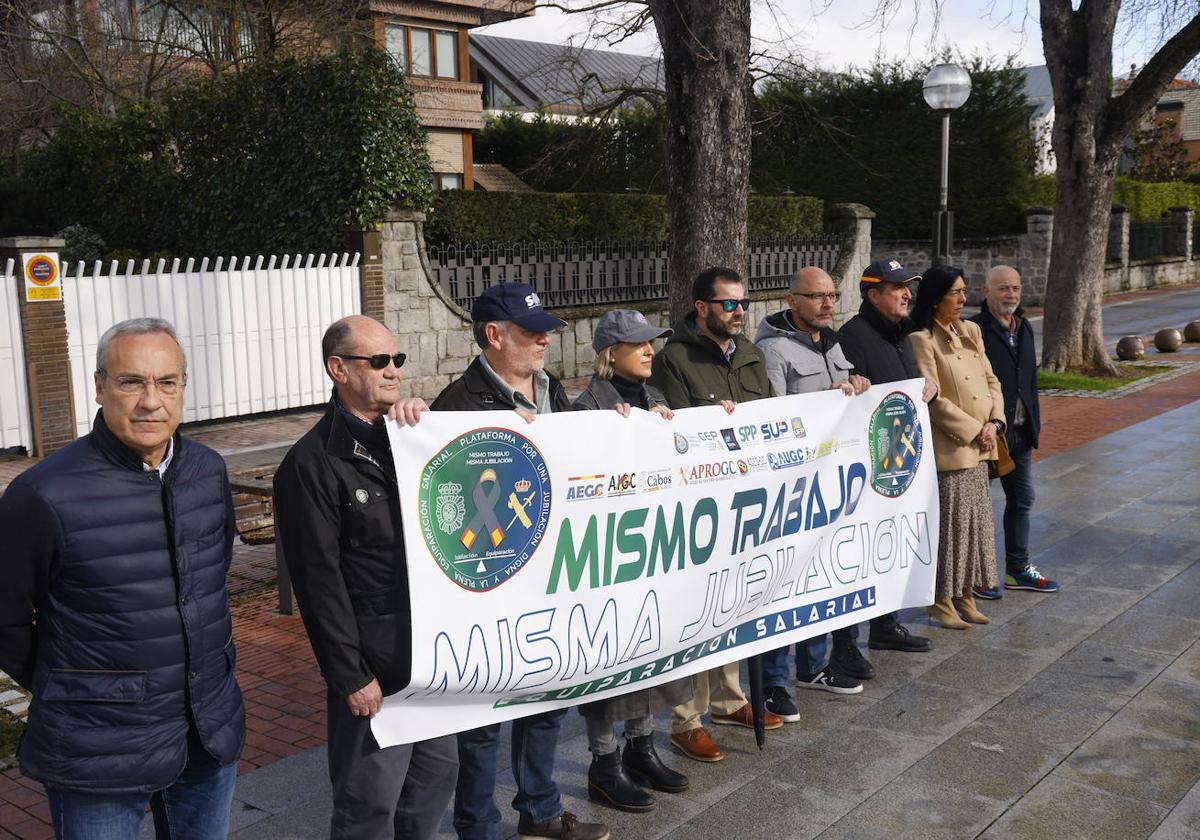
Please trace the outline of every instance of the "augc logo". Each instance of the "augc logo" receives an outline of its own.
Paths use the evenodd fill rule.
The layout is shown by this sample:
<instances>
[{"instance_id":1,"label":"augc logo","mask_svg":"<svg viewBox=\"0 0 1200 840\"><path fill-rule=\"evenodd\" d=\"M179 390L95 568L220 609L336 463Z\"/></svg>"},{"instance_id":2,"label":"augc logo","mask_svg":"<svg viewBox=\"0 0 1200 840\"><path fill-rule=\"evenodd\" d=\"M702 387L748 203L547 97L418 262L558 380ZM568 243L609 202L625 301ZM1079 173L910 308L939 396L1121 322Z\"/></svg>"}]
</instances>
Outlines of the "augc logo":
<instances>
[{"instance_id":1,"label":"augc logo","mask_svg":"<svg viewBox=\"0 0 1200 840\"><path fill-rule=\"evenodd\" d=\"M903 392L892 392L886 396L873 413L869 424L868 435L871 469L871 486L878 494L891 498L899 497L908 489L916 475L923 447L923 433L914 402Z\"/></svg>"},{"instance_id":2,"label":"augc logo","mask_svg":"<svg viewBox=\"0 0 1200 840\"><path fill-rule=\"evenodd\" d=\"M549 517L551 496L549 474L540 451L525 437L505 428L485 428L466 433L442 449L422 470L418 502L421 532L427 547L443 572L456 584L471 591L487 591L503 583L526 566L544 536Z\"/></svg>"}]
</instances>

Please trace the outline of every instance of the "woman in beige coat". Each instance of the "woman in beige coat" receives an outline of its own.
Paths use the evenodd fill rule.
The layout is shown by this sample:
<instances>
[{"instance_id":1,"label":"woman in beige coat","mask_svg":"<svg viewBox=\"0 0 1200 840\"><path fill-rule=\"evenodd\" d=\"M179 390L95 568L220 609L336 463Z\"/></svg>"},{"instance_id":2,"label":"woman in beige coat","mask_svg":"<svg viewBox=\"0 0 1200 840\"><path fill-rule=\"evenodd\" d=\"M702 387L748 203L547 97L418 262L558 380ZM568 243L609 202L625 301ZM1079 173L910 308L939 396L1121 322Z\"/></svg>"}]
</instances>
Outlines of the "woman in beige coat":
<instances>
[{"instance_id":1,"label":"woman in beige coat","mask_svg":"<svg viewBox=\"0 0 1200 840\"><path fill-rule=\"evenodd\" d=\"M921 374L938 385L938 396L929 404L939 485L940 533L935 602L928 610L930 617L950 629L966 629L970 623L986 624L990 622L977 608L971 587L991 588L997 586L993 519L987 462L997 459L997 437L1004 432L1004 404L1000 385L987 358L979 326L959 318L966 298L966 284L960 268L939 265L924 274L918 288L912 317L919 328L910 337Z\"/></svg>"}]
</instances>

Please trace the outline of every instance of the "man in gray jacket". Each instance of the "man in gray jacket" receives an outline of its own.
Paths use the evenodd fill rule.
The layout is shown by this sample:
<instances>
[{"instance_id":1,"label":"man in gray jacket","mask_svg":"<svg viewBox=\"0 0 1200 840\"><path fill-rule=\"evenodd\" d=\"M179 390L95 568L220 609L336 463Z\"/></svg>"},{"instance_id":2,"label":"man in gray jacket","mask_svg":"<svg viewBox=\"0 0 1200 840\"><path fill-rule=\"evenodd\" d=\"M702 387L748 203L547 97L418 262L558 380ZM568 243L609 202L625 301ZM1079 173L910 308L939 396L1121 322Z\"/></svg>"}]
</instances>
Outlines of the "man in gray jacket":
<instances>
[{"instance_id":1,"label":"man in gray jacket","mask_svg":"<svg viewBox=\"0 0 1200 840\"><path fill-rule=\"evenodd\" d=\"M871 385L867 379L851 372L853 367L840 348L838 334L831 327L839 293L828 273L818 267L805 267L793 277L787 298L788 308L763 319L758 328L756 343L766 358L768 378L777 395L809 393L837 388L850 396L863 393ZM849 628L842 628L832 633L833 651L830 655L830 634L796 643L796 686L844 694L862 693L862 680L874 677L874 668L862 655ZM764 656L764 680L767 687L766 708L787 721L798 721L800 716L786 688L789 672L787 658L788 650L785 646Z\"/></svg>"}]
</instances>

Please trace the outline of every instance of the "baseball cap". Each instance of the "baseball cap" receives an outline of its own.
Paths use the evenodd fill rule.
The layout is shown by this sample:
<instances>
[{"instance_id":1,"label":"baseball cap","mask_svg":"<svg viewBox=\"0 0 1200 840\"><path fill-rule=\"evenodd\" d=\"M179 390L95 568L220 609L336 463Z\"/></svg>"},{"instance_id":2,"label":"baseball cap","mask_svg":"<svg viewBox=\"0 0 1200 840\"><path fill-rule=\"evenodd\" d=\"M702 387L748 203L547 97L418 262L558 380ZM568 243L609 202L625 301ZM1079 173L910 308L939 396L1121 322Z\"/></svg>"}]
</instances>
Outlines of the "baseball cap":
<instances>
[{"instance_id":1,"label":"baseball cap","mask_svg":"<svg viewBox=\"0 0 1200 840\"><path fill-rule=\"evenodd\" d=\"M593 348L597 353L615 344L623 342L639 344L643 342L672 335L674 330L652 326L642 313L637 311L617 309L607 312L598 321L593 331Z\"/></svg>"},{"instance_id":2,"label":"baseball cap","mask_svg":"<svg viewBox=\"0 0 1200 840\"><path fill-rule=\"evenodd\" d=\"M523 283L502 283L486 288L474 302L471 312L472 322L510 321L525 329L537 332L549 332L566 327L566 322L548 313L543 307L539 297L530 285Z\"/></svg>"},{"instance_id":3,"label":"baseball cap","mask_svg":"<svg viewBox=\"0 0 1200 840\"><path fill-rule=\"evenodd\" d=\"M883 259L871 263L863 272L860 282L870 284L884 282L895 284L902 284L922 279L919 275L904 268L896 259Z\"/></svg>"}]
</instances>

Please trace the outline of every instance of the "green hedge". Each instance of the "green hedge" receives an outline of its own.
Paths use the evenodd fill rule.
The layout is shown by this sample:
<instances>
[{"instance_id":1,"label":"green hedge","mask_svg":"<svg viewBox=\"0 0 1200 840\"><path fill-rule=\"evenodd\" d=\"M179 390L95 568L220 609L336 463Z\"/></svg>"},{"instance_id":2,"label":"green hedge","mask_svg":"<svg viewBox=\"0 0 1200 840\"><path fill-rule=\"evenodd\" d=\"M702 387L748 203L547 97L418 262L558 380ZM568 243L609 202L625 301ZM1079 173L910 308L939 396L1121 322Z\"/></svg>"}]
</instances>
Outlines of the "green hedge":
<instances>
[{"instance_id":1,"label":"green hedge","mask_svg":"<svg viewBox=\"0 0 1200 840\"><path fill-rule=\"evenodd\" d=\"M661 240L667 237L668 223L664 197L659 195L592 193L537 193L462 191L447 191L436 196L424 230L429 245L497 241L551 241L596 239L617 240ZM751 196L749 202L749 236L814 235L822 232L823 202L810 196Z\"/></svg>"},{"instance_id":2,"label":"green hedge","mask_svg":"<svg viewBox=\"0 0 1200 840\"><path fill-rule=\"evenodd\" d=\"M270 254L341 250L347 230L377 224L391 206L426 208L433 194L425 135L400 71L385 52L371 48L305 59L286 58L255 64L245 70L177 88L160 103L134 102L113 117L78 109L65 112L56 133L46 145L30 150L0 173L0 235L48 233L82 224L119 253L150 254L164 249L179 254Z\"/></svg>"},{"instance_id":3,"label":"green hedge","mask_svg":"<svg viewBox=\"0 0 1200 840\"><path fill-rule=\"evenodd\" d=\"M1146 182L1127 177L1118 177L1114 183L1113 204L1127 207L1133 221L1158 220L1171 206L1191 206L1200 212L1200 184L1182 181L1168 182ZM1026 202L1027 206L1055 207L1056 192L1054 175L1042 175L1031 180Z\"/></svg>"}]
</instances>

